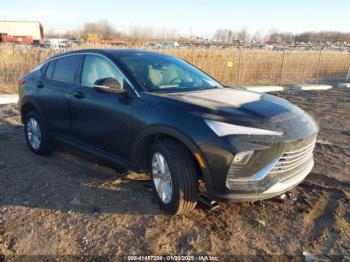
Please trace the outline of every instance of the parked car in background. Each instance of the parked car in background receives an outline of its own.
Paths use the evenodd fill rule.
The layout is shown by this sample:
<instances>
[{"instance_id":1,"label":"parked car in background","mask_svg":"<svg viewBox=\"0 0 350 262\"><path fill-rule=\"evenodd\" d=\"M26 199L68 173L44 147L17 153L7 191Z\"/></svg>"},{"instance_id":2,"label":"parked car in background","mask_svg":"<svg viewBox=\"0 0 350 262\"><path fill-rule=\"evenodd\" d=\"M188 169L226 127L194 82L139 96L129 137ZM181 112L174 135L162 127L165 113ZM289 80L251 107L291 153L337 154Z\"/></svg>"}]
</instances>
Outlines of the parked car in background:
<instances>
[{"instance_id":1,"label":"parked car in background","mask_svg":"<svg viewBox=\"0 0 350 262\"><path fill-rule=\"evenodd\" d=\"M156 47L161 48L176 48L180 46L178 42L174 41L166 41L162 42Z\"/></svg>"},{"instance_id":2,"label":"parked car in background","mask_svg":"<svg viewBox=\"0 0 350 262\"><path fill-rule=\"evenodd\" d=\"M134 50L101 50L94 49L73 51L51 58L38 66L19 82L19 108L25 128L25 136L30 149L36 154L47 155L53 152L55 143L62 142L76 147L136 172L151 172L154 188L161 206L167 213L176 214L187 212L196 206L199 193L199 180L204 182L207 196L212 200L225 201L252 201L274 197L293 188L306 177L314 165L313 154L318 128L311 116L286 100L274 96L239 89L227 88L211 77L185 61L165 54Z\"/></svg>"},{"instance_id":3,"label":"parked car in background","mask_svg":"<svg viewBox=\"0 0 350 262\"><path fill-rule=\"evenodd\" d=\"M61 38L56 39L52 38L53 39L46 39L44 45L45 48L56 49L64 49L69 47L70 45L70 44L69 40L65 39L59 39Z\"/></svg>"}]
</instances>

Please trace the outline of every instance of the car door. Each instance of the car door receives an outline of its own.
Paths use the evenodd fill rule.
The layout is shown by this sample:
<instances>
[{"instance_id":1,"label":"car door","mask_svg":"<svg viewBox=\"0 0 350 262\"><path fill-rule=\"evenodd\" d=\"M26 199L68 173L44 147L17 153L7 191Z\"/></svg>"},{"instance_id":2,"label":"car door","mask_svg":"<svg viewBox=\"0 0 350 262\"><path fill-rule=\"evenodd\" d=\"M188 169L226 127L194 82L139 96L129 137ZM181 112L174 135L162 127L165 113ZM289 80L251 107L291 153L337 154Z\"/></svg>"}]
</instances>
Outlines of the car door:
<instances>
[{"instance_id":1,"label":"car door","mask_svg":"<svg viewBox=\"0 0 350 262\"><path fill-rule=\"evenodd\" d=\"M94 83L98 80L105 78L111 77L117 80L121 84L123 88L127 88L128 81L114 63L100 55L89 54L85 56L81 71L80 82L80 86L75 89L74 97L71 103L72 121L72 133L74 138L84 143L118 156L124 159L128 159L130 148L129 134L130 120L129 113L135 98L124 94L106 93L101 93L94 89Z\"/></svg>"},{"instance_id":2,"label":"car door","mask_svg":"<svg viewBox=\"0 0 350 262\"><path fill-rule=\"evenodd\" d=\"M38 84L38 91L36 95L36 100L44 115L50 132L65 135L70 135L71 131L71 123L70 102L74 88L77 84L78 69L81 63L82 55L71 55L65 57L59 58L51 61L46 68L45 74L43 74L42 78Z\"/></svg>"}]
</instances>

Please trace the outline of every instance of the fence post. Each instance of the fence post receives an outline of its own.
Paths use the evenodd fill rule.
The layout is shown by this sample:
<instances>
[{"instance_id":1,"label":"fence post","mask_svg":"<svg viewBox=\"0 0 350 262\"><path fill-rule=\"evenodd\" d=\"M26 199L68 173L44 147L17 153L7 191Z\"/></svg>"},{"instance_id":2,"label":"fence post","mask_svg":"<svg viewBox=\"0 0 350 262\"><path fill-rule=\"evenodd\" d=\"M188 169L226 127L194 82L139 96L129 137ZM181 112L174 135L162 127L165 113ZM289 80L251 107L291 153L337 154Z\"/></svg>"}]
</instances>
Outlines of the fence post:
<instances>
[{"instance_id":1,"label":"fence post","mask_svg":"<svg viewBox=\"0 0 350 262\"><path fill-rule=\"evenodd\" d=\"M286 49L283 50L282 61L280 75L279 87L280 85L281 87L282 83L284 70L285 58L286 53Z\"/></svg>"},{"instance_id":2,"label":"fence post","mask_svg":"<svg viewBox=\"0 0 350 262\"><path fill-rule=\"evenodd\" d=\"M348 81L350 77L350 65L349 65L346 77L346 81Z\"/></svg>"},{"instance_id":3,"label":"fence post","mask_svg":"<svg viewBox=\"0 0 350 262\"><path fill-rule=\"evenodd\" d=\"M238 65L237 74L237 78L236 87L239 88L240 78L240 73L241 61L241 57L242 51L240 46L239 49L239 56Z\"/></svg>"},{"instance_id":4,"label":"fence post","mask_svg":"<svg viewBox=\"0 0 350 262\"><path fill-rule=\"evenodd\" d=\"M192 45L192 62L190 62L194 65L195 60L194 59L194 49Z\"/></svg>"},{"instance_id":5,"label":"fence post","mask_svg":"<svg viewBox=\"0 0 350 262\"><path fill-rule=\"evenodd\" d=\"M317 69L316 76L316 85L318 85L319 77L320 70L321 58L322 53L322 49L321 47L319 54Z\"/></svg>"},{"instance_id":6,"label":"fence post","mask_svg":"<svg viewBox=\"0 0 350 262\"><path fill-rule=\"evenodd\" d=\"M230 81L230 86L231 85L233 87L237 85L236 72L236 62L235 57L236 53L234 49L232 52L232 59L229 60L232 62L232 68L230 68L230 80L232 79L232 81ZM231 75L232 73L232 77Z\"/></svg>"}]
</instances>

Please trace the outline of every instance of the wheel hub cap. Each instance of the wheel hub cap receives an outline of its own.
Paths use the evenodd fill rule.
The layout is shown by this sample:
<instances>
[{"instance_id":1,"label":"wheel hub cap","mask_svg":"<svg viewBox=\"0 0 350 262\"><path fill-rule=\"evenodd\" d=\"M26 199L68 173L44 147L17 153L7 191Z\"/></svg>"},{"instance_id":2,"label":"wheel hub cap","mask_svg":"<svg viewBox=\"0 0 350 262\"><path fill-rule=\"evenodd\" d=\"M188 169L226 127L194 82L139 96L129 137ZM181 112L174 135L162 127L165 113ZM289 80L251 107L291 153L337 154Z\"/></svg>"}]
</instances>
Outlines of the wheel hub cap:
<instances>
[{"instance_id":1,"label":"wheel hub cap","mask_svg":"<svg viewBox=\"0 0 350 262\"><path fill-rule=\"evenodd\" d=\"M155 153L152 158L152 169L153 181L157 192L159 196L163 203L167 204L171 202L172 196L172 181L170 171L166 161L162 154L158 153Z\"/></svg>"},{"instance_id":2,"label":"wheel hub cap","mask_svg":"<svg viewBox=\"0 0 350 262\"><path fill-rule=\"evenodd\" d=\"M40 147L41 141L41 131L38 123L34 118L30 118L27 122L27 128L26 130L28 141L31 147L35 150L36 150Z\"/></svg>"}]
</instances>

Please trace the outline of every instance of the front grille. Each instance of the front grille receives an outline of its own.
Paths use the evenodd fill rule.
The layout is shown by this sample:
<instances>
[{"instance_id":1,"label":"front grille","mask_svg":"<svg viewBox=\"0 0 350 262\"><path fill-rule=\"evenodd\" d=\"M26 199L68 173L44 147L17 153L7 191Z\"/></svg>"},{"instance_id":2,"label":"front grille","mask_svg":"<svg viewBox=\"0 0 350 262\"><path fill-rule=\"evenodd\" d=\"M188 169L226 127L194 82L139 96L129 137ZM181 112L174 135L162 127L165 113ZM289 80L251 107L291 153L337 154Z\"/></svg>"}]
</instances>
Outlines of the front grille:
<instances>
[{"instance_id":1,"label":"front grille","mask_svg":"<svg viewBox=\"0 0 350 262\"><path fill-rule=\"evenodd\" d=\"M290 174L294 169L297 169L313 157L313 152L315 145L315 141L312 141L314 142L306 146L296 149L296 150L283 153L276 165L270 170L269 175L272 177L278 176L282 176L286 173Z\"/></svg>"},{"instance_id":2,"label":"front grille","mask_svg":"<svg viewBox=\"0 0 350 262\"><path fill-rule=\"evenodd\" d=\"M298 177L298 176L302 175L306 176L305 170L310 170L310 166L313 166L313 151L315 147L316 140L314 140L310 143L302 146L297 146L292 150L285 151L280 157L276 158L272 161L269 164L252 175L243 177L238 175L242 172L242 166L231 165L226 181L227 188L239 192L263 192L272 186L278 183L282 183Z\"/></svg>"}]
</instances>

